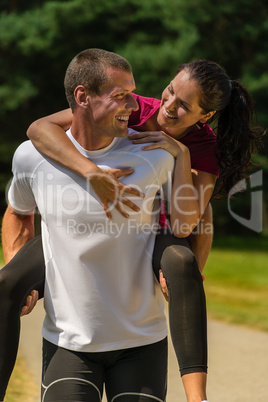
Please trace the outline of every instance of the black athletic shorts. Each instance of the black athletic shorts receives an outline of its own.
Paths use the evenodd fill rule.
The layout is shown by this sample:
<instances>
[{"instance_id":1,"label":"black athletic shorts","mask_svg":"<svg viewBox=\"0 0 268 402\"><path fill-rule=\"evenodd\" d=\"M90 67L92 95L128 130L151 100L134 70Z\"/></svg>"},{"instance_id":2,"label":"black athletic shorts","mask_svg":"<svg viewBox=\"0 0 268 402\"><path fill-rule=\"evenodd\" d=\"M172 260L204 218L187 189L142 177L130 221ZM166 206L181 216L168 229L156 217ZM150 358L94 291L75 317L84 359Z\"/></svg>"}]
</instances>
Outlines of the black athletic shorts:
<instances>
[{"instance_id":1,"label":"black athletic shorts","mask_svg":"<svg viewBox=\"0 0 268 402\"><path fill-rule=\"evenodd\" d=\"M104 384L108 402L140 402L165 401L167 384L167 338L159 342L144 346L107 352L90 353L76 352L59 347L43 339L43 369L42 392L42 402L78 401L89 402L98 402L102 400Z\"/></svg>"}]
</instances>

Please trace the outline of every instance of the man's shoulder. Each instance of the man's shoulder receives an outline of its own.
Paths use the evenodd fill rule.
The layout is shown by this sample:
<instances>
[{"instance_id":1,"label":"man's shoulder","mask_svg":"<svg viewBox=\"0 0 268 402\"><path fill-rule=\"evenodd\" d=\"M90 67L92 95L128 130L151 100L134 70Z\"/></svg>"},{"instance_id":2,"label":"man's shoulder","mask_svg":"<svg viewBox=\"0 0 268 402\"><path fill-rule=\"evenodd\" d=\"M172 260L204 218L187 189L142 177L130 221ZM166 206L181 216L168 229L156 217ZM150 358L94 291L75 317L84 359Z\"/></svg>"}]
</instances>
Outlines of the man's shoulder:
<instances>
[{"instance_id":1,"label":"man's shoulder","mask_svg":"<svg viewBox=\"0 0 268 402\"><path fill-rule=\"evenodd\" d=\"M174 159L172 155L167 151L161 148L159 148L151 150L146 150L148 151L141 149L147 144L133 144L128 140L131 144L132 148L131 148L134 152L134 150L145 158L147 158L153 162L153 164L158 163L162 166L166 164L170 167L170 166L174 164ZM133 129L132 132L136 132Z\"/></svg>"},{"instance_id":2,"label":"man's shoulder","mask_svg":"<svg viewBox=\"0 0 268 402\"><path fill-rule=\"evenodd\" d=\"M21 170L26 171L32 170L35 166L43 160L43 156L37 151L30 140L27 140L19 145L14 154L13 161L13 167L15 166Z\"/></svg>"},{"instance_id":3,"label":"man's shoulder","mask_svg":"<svg viewBox=\"0 0 268 402\"><path fill-rule=\"evenodd\" d=\"M164 149L160 148L148 151L146 151L142 149L146 144L133 144L131 140L130 140L127 135L126 137L119 138L118 147L123 149L129 151L134 154L135 153L139 154L146 158L159 160L160 164L163 161L169 161L174 162L174 159L172 155ZM129 129L129 134L134 133L138 133L138 131L131 129Z\"/></svg>"}]
</instances>

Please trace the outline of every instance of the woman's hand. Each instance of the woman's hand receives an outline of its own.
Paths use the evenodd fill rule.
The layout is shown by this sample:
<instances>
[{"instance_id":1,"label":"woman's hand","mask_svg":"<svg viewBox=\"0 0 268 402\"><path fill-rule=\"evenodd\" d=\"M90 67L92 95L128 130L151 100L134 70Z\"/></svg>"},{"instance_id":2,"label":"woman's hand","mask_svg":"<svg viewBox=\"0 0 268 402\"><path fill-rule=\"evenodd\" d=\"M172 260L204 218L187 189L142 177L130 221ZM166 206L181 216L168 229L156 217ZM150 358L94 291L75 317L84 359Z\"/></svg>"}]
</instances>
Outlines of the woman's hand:
<instances>
[{"instance_id":1,"label":"woman's hand","mask_svg":"<svg viewBox=\"0 0 268 402\"><path fill-rule=\"evenodd\" d=\"M135 170L132 168L124 168L120 169L102 169L96 173L92 173L88 175L88 179L93 189L100 200L102 206L108 218L112 220L112 215L108 203L112 203L112 204L126 219L130 216L122 206L122 203L137 212L141 209L127 198L126 199L125 194L129 194L143 198L144 198L144 194L138 190L134 188L124 185L118 181L119 177L132 174Z\"/></svg>"},{"instance_id":2,"label":"woman's hand","mask_svg":"<svg viewBox=\"0 0 268 402\"><path fill-rule=\"evenodd\" d=\"M187 147L178 141L162 131L153 132L149 131L148 132L134 133L129 134L128 138L131 140L133 144L137 144L150 143L150 145L147 145L141 148L144 150L151 150L155 149L160 148L164 149L170 153L173 157L177 158L179 154L185 151L189 151Z\"/></svg>"}]
</instances>

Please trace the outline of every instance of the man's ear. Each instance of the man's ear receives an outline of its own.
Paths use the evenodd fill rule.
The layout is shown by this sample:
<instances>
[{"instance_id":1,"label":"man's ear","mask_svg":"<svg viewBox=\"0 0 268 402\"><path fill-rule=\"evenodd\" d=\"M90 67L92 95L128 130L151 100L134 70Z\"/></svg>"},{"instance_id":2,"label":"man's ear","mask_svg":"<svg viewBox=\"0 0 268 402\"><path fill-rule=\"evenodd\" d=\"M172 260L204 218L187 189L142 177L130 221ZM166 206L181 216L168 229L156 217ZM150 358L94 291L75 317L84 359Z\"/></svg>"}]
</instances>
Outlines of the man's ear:
<instances>
[{"instance_id":1,"label":"man's ear","mask_svg":"<svg viewBox=\"0 0 268 402\"><path fill-rule=\"evenodd\" d=\"M199 121L201 122L199 123L206 123L210 118L211 120L211 117L217 112L215 111L211 111L209 112L202 117Z\"/></svg>"},{"instance_id":2,"label":"man's ear","mask_svg":"<svg viewBox=\"0 0 268 402\"><path fill-rule=\"evenodd\" d=\"M80 85L75 88L74 95L76 102L80 107L88 107L89 103L89 101L88 92L84 86Z\"/></svg>"}]
</instances>

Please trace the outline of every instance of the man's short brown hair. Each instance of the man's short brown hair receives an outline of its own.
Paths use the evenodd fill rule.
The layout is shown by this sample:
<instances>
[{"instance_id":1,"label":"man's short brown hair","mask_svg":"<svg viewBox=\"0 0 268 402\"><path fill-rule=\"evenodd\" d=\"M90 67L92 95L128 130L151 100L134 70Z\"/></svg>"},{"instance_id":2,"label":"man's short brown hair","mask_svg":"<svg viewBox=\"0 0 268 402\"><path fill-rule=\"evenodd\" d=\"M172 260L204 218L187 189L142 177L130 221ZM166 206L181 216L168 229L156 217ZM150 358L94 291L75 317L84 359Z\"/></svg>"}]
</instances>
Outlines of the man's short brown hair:
<instances>
[{"instance_id":1,"label":"man's short brown hair","mask_svg":"<svg viewBox=\"0 0 268 402\"><path fill-rule=\"evenodd\" d=\"M77 104L75 102L74 93L76 86L82 85L91 93L96 95L100 93L100 88L105 84L109 82L109 76L107 76L107 68L111 67L120 69L132 73L131 67L128 61L121 56L115 53L100 49L93 48L91 49L87 49L76 55L69 65L66 71L64 82L66 98L73 112Z\"/></svg>"}]
</instances>

